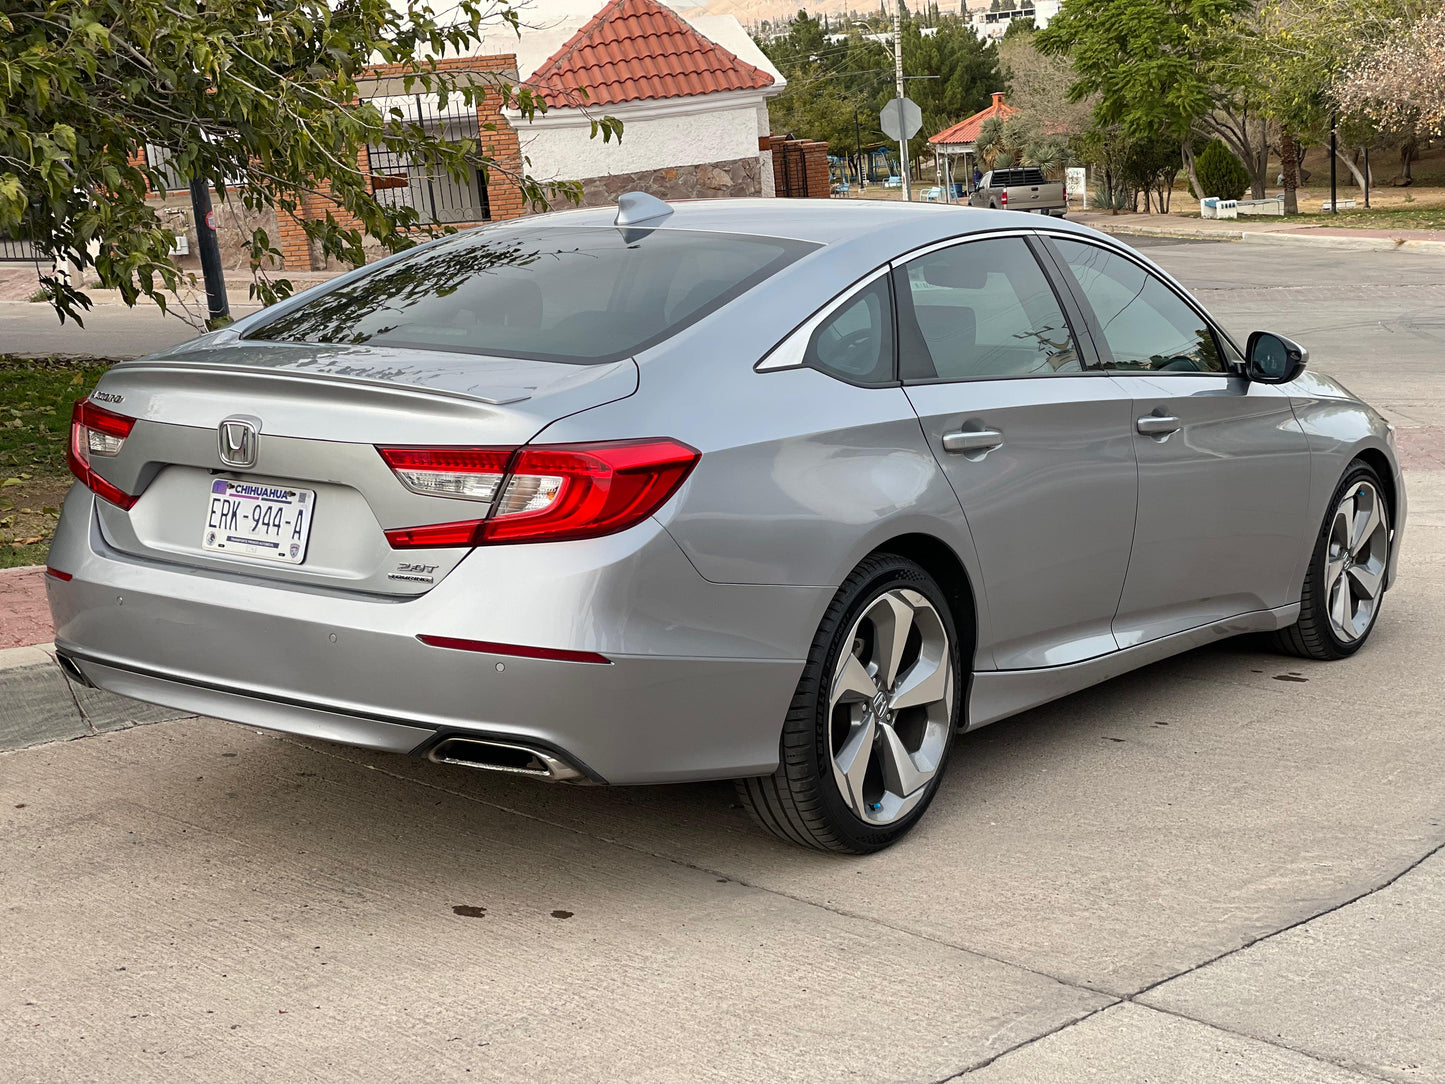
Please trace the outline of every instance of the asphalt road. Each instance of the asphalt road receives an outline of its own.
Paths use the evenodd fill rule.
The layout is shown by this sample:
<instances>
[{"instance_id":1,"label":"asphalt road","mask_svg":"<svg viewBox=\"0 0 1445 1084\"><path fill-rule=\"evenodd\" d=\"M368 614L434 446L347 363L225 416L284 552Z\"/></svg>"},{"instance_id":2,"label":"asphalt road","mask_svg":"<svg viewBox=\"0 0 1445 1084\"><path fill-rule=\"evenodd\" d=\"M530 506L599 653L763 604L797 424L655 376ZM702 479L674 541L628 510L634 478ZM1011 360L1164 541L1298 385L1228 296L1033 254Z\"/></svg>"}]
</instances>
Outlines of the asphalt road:
<instances>
[{"instance_id":1,"label":"asphalt road","mask_svg":"<svg viewBox=\"0 0 1445 1084\"><path fill-rule=\"evenodd\" d=\"M990 1082L1159 1081L1296 1082L1445 1081L1445 667L1445 458L1434 464L1445 406L1445 259L1411 254L1280 254L1258 245L1151 246L1241 337L1261 325L1302 340L1318 366L1381 404L1408 434L1412 512L1401 574L1368 649L1342 664L1309 664L1234 641L1168 661L962 738L944 788L918 831L898 848L863 860L828 857L785 846L751 828L726 785L620 789L552 787L281 737L211 720L170 721L0 756L0 1079L13 1080L945 1081L961 1076Z\"/></svg>"}]
</instances>

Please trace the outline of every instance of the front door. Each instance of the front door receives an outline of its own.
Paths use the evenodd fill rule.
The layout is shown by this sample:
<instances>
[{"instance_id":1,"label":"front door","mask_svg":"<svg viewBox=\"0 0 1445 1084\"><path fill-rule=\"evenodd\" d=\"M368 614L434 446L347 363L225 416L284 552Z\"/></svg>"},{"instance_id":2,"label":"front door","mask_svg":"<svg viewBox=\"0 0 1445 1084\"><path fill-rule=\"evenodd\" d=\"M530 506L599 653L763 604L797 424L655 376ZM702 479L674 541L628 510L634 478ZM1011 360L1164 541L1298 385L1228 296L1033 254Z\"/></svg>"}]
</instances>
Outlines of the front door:
<instances>
[{"instance_id":1,"label":"front door","mask_svg":"<svg viewBox=\"0 0 1445 1084\"><path fill-rule=\"evenodd\" d=\"M1101 246L1054 236L1051 243L1088 305L1085 314L1103 366L1131 396L1130 424L1139 468L1138 512L1128 573L1113 629L1121 647L1299 600L1300 542L1298 525L1306 516L1311 464L1306 439L1282 390L1246 380L1234 349L1184 297L1137 262Z\"/></svg>"},{"instance_id":2,"label":"front door","mask_svg":"<svg viewBox=\"0 0 1445 1084\"><path fill-rule=\"evenodd\" d=\"M930 446L960 500L980 560L988 619L980 630L979 659L1004 670L1071 664L1116 650L1111 624L1123 587L1135 517L1136 470L1131 428L1132 405L1115 380L1085 368L1074 329L1026 239L1017 235L956 243L913 258L894 270L899 325L900 373Z\"/></svg>"}]
</instances>

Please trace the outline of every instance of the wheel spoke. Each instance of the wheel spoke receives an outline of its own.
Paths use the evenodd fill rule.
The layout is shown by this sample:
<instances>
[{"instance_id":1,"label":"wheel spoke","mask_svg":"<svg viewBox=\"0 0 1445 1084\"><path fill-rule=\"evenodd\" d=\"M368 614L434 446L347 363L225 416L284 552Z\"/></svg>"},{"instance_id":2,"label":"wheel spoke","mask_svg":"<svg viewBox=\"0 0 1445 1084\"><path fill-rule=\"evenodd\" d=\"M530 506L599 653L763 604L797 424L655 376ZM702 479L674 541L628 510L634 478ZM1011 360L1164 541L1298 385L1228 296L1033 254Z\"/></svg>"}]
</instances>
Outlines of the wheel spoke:
<instances>
[{"instance_id":1,"label":"wheel spoke","mask_svg":"<svg viewBox=\"0 0 1445 1084\"><path fill-rule=\"evenodd\" d=\"M835 676L829 706L836 706L847 694L853 694L857 699L865 701L870 700L877 690L876 684L861 661L852 652L848 650L842 665Z\"/></svg>"},{"instance_id":2,"label":"wheel spoke","mask_svg":"<svg viewBox=\"0 0 1445 1084\"><path fill-rule=\"evenodd\" d=\"M834 758L835 777L845 799L860 817L866 817L866 805L863 795L863 787L868 765L873 753L875 730L875 722L871 713L864 713L861 722L854 725L843 745Z\"/></svg>"},{"instance_id":3,"label":"wheel spoke","mask_svg":"<svg viewBox=\"0 0 1445 1084\"><path fill-rule=\"evenodd\" d=\"M1343 499L1336 512L1336 517L1332 530L1332 538L1337 541L1341 549L1349 551L1353 538L1353 528L1356 510L1355 498L1351 496Z\"/></svg>"},{"instance_id":4,"label":"wheel spoke","mask_svg":"<svg viewBox=\"0 0 1445 1084\"><path fill-rule=\"evenodd\" d=\"M1383 570L1377 570L1366 564L1354 564L1348 570L1348 576L1360 590L1363 596L1370 599L1374 599L1379 595L1383 578Z\"/></svg>"},{"instance_id":5,"label":"wheel spoke","mask_svg":"<svg viewBox=\"0 0 1445 1084\"><path fill-rule=\"evenodd\" d=\"M947 644L931 644L926 641L918 658L901 677L891 699L890 709L894 711L930 704L943 699L947 692L949 669L942 655L947 651Z\"/></svg>"},{"instance_id":6,"label":"wheel spoke","mask_svg":"<svg viewBox=\"0 0 1445 1084\"><path fill-rule=\"evenodd\" d=\"M1325 583L1327 592L1332 594L1335 586L1344 572L1347 552L1342 549L1335 553L1332 546L1331 553L1327 556L1325 572Z\"/></svg>"},{"instance_id":7,"label":"wheel spoke","mask_svg":"<svg viewBox=\"0 0 1445 1084\"><path fill-rule=\"evenodd\" d=\"M1357 556L1366 549L1376 530L1380 527L1382 522L1377 499L1367 502L1357 502L1357 508L1350 541L1350 552ZM1358 506L1364 504L1363 509Z\"/></svg>"},{"instance_id":8,"label":"wheel spoke","mask_svg":"<svg viewBox=\"0 0 1445 1084\"><path fill-rule=\"evenodd\" d=\"M892 726L885 723L878 726L883 738L878 747L884 785L886 789L902 798L907 797L928 783L935 772L920 770Z\"/></svg>"},{"instance_id":9,"label":"wheel spoke","mask_svg":"<svg viewBox=\"0 0 1445 1084\"><path fill-rule=\"evenodd\" d=\"M875 645L874 658L881 681L885 688L892 687L898 676L904 650L913 622L914 610L895 592L890 592L879 599L870 609L868 615L872 621L875 633Z\"/></svg>"},{"instance_id":10,"label":"wheel spoke","mask_svg":"<svg viewBox=\"0 0 1445 1084\"><path fill-rule=\"evenodd\" d=\"M1347 578L1342 576L1337 582L1330 598L1330 616L1336 627L1341 633L1352 637L1352 630L1350 622L1350 591Z\"/></svg>"}]
</instances>

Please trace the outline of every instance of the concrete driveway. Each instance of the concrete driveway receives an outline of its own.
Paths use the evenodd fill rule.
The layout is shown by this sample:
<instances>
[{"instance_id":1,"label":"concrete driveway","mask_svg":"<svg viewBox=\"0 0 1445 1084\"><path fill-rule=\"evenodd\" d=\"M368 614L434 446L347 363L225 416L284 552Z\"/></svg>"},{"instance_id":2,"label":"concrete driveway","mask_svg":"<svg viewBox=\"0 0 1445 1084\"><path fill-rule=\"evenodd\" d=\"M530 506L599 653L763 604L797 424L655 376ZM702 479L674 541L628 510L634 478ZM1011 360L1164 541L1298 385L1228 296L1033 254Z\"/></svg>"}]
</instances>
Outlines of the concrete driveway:
<instances>
[{"instance_id":1,"label":"concrete driveway","mask_svg":"<svg viewBox=\"0 0 1445 1084\"><path fill-rule=\"evenodd\" d=\"M844 860L787 847L751 828L726 785L617 790L549 787L194 720L158 723L0 756L0 1078L7 1080L724 1081L1223 1081L1270 1082L1445 1081L1445 666L1445 259L1414 254L1280 253L1230 243L1151 247L1240 334L1261 325L1301 338L1319 366L1375 400L1402 426L1412 510L1402 573L1368 649L1344 664L1306 664L1236 641L1174 659L962 738L943 790L918 832L884 855Z\"/></svg>"}]
</instances>

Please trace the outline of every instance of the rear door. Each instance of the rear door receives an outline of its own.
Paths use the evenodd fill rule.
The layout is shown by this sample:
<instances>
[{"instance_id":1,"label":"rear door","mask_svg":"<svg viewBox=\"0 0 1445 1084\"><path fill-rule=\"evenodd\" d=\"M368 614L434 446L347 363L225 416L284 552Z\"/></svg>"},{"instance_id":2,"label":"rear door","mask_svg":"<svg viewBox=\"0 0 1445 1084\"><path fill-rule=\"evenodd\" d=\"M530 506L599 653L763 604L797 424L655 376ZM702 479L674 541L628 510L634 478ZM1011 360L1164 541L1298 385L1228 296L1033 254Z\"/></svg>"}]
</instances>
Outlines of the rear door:
<instances>
[{"instance_id":1,"label":"rear door","mask_svg":"<svg viewBox=\"0 0 1445 1084\"><path fill-rule=\"evenodd\" d=\"M1017 234L952 243L903 261L893 270L899 314L900 372L927 439L962 504L982 567L992 642L978 645L1003 670L1070 664L1116 649L1110 626L1123 586L1135 516L1136 470L1130 427L1131 403L1115 381L1086 367L1075 330L1025 236Z\"/></svg>"},{"instance_id":2,"label":"rear door","mask_svg":"<svg viewBox=\"0 0 1445 1084\"><path fill-rule=\"evenodd\" d=\"M1128 575L1113 629L1122 648L1248 612L1281 606L1298 599L1299 524L1306 518L1310 465L1307 440L1281 390L1245 379L1237 352L1195 305L1142 263L1115 249L1056 235L1049 240L1082 306L1102 365L1131 395L1130 427L1139 465L1139 506Z\"/></svg>"}]
</instances>

